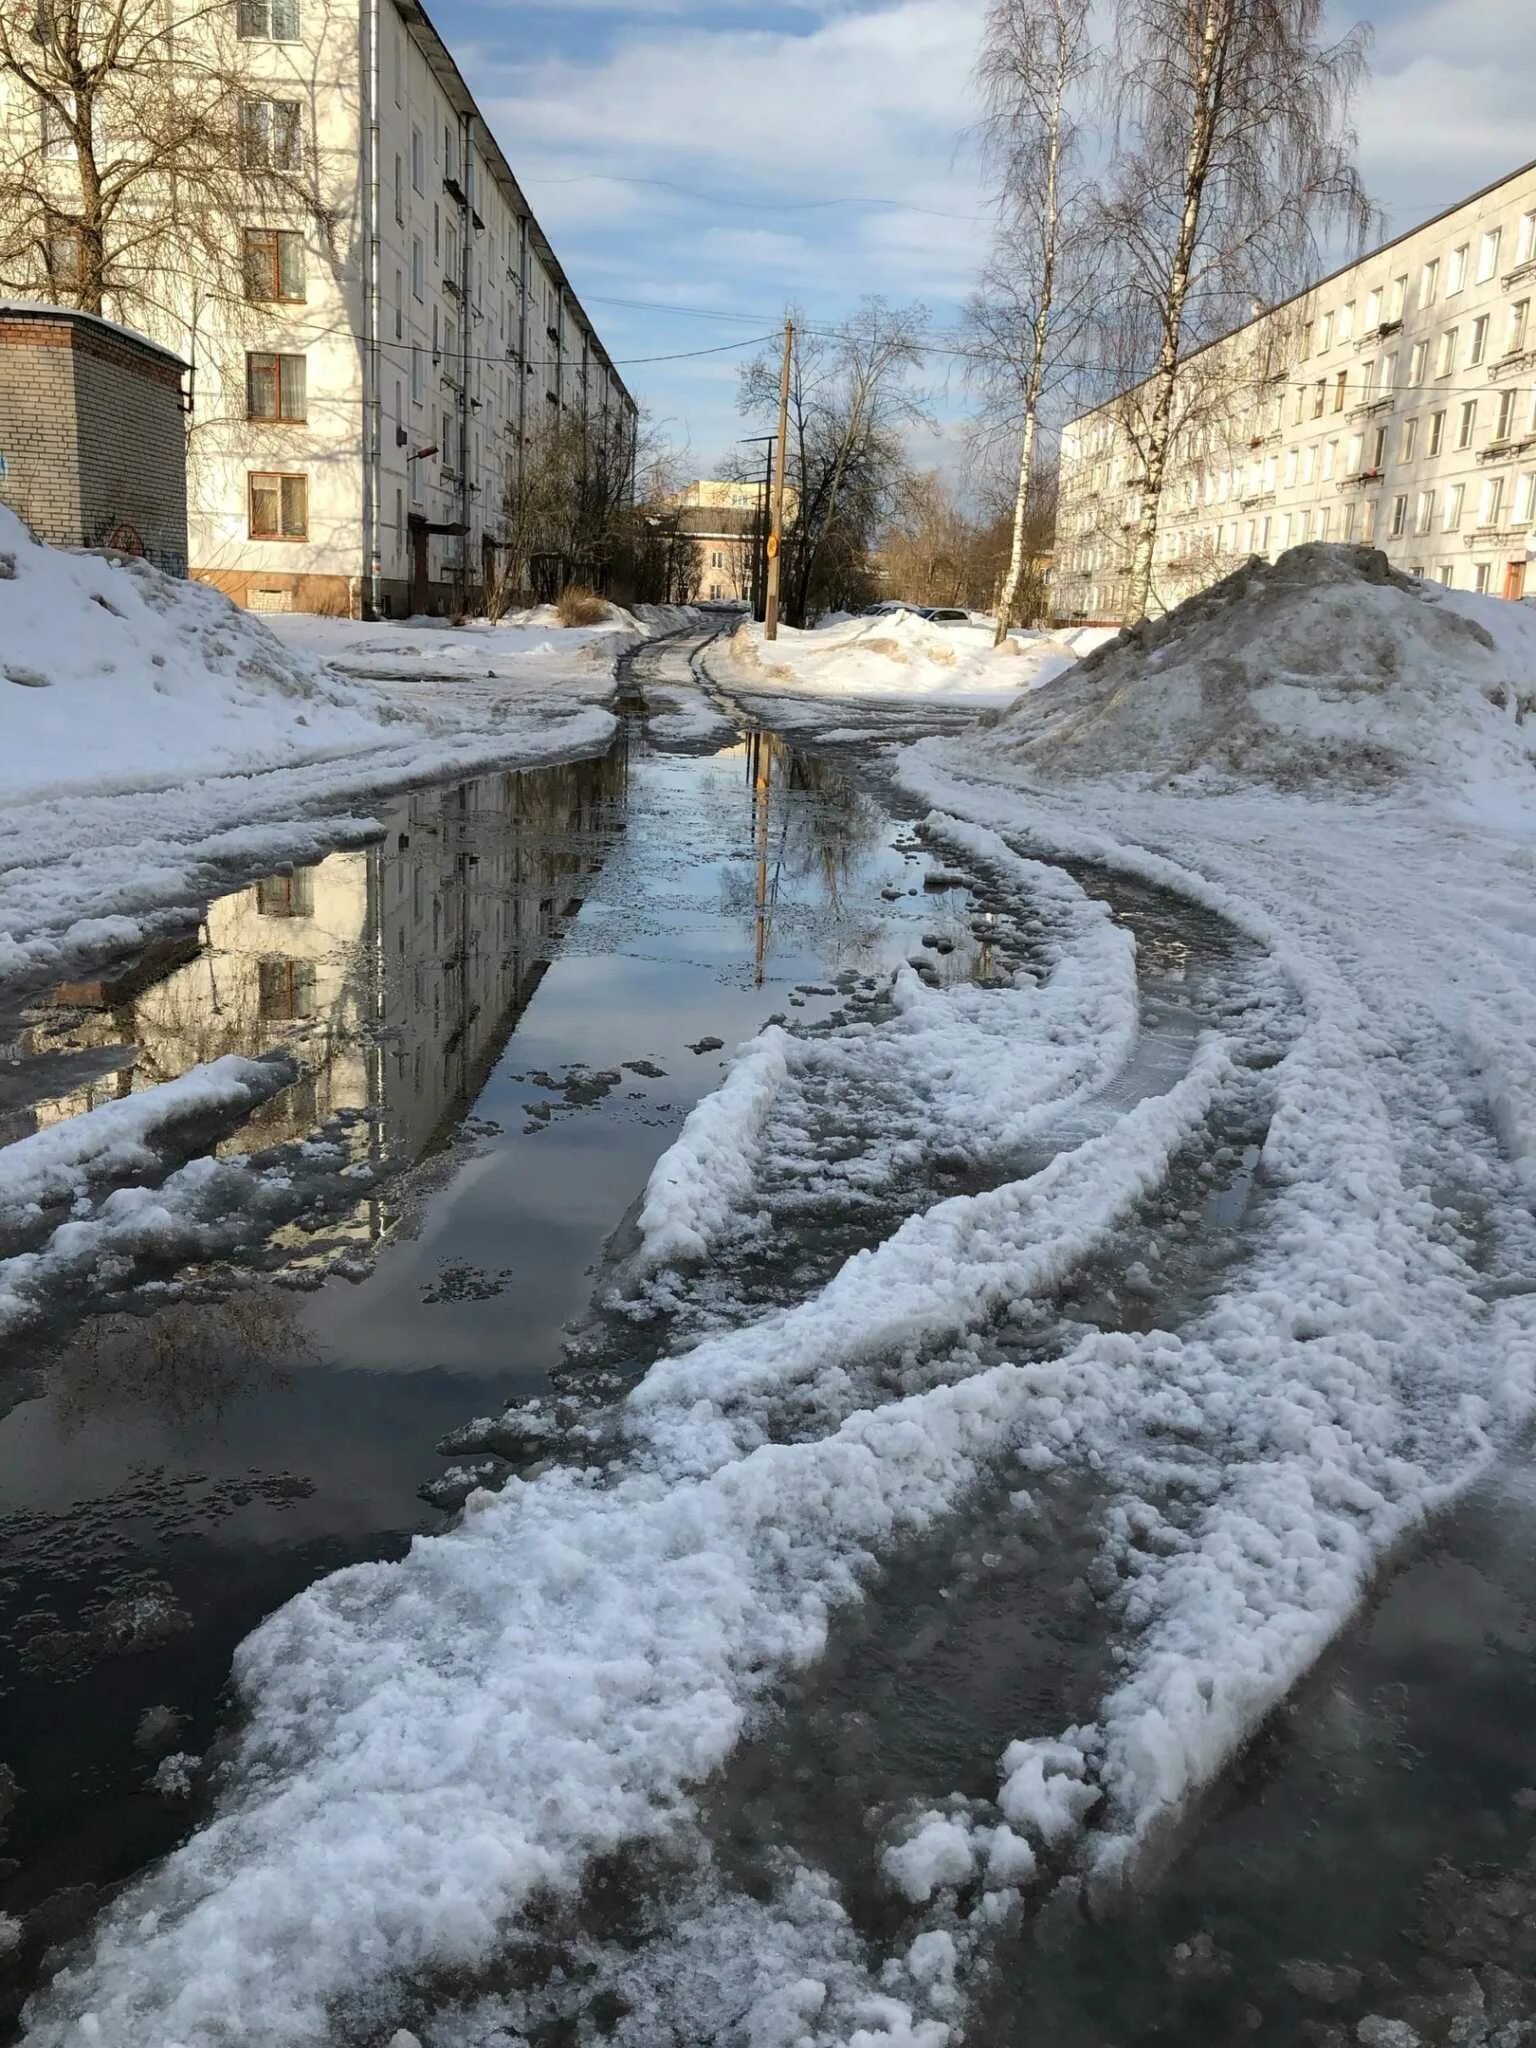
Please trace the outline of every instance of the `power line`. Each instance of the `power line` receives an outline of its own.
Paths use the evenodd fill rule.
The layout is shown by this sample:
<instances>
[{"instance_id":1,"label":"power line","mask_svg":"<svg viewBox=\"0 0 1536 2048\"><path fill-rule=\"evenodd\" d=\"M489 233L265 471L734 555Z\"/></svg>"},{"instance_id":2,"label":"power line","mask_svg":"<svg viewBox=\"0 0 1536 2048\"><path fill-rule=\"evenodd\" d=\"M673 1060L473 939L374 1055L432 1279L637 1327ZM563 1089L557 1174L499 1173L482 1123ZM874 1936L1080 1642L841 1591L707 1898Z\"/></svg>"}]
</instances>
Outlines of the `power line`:
<instances>
[{"instance_id":1,"label":"power line","mask_svg":"<svg viewBox=\"0 0 1536 2048\"><path fill-rule=\"evenodd\" d=\"M647 186L738 209L779 213L818 210L843 206L879 207L901 210L930 217L961 221L975 221L990 218L988 213L947 211L923 206L889 196L840 195L800 200L758 200L659 178L616 172L520 179L524 185L566 185L595 182Z\"/></svg>"},{"instance_id":2,"label":"power line","mask_svg":"<svg viewBox=\"0 0 1536 2048\"><path fill-rule=\"evenodd\" d=\"M571 367L580 359L568 356L523 361L513 352L494 354L443 349L440 345L434 354L434 360L445 355L451 362L470 362L503 366L518 365L527 373L542 369ZM632 358L606 358L613 368L689 359L760 345L777 337L771 333L742 339L701 349ZM397 342L380 342L377 346L381 354L408 360L414 352L428 350L428 343L408 343L402 340Z\"/></svg>"}]
</instances>

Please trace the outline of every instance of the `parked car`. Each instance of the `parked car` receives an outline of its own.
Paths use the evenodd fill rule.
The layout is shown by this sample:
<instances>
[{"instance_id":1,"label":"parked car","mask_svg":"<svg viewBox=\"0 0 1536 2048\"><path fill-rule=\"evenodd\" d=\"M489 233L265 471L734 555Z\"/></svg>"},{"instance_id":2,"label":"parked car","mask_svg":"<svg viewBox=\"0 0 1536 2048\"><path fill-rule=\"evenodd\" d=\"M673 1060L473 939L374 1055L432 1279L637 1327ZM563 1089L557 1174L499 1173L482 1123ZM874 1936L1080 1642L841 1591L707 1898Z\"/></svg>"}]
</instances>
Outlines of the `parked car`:
<instances>
[{"instance_id":1,"label":"parked car","mask_svg":"<svg viewBox=\"0 0 1536 2048\"><path fill-rule=\"evenodd\" d=\"M930 622L946 624L956 623L967 624L971 623L970 614L962 608L948 607L924 608L923 614Z\"/></svg>"}]
</instances>

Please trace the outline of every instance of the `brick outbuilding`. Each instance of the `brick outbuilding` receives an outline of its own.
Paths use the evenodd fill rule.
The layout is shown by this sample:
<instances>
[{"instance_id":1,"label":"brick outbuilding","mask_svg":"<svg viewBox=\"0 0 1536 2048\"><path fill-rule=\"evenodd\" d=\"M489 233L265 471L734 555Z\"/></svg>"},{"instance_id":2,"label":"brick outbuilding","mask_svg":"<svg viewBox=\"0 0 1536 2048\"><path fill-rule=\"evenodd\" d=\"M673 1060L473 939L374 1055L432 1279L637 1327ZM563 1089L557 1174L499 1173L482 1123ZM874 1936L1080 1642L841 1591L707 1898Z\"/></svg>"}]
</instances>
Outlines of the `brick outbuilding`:
<instances>
[{"instance_id":1,"label":"brick outbuilding","mask_svg":"<svg viewBox=\"0 0 1536 2048\"><path fill-rule=\"evenodd\" d=\"M145 337L96 315L49 305L0 300L0 499L51 544L141 554L170 574L187 573L186 441L182 394L187 367L180 357Z\"/></svg>"}]
</instances>

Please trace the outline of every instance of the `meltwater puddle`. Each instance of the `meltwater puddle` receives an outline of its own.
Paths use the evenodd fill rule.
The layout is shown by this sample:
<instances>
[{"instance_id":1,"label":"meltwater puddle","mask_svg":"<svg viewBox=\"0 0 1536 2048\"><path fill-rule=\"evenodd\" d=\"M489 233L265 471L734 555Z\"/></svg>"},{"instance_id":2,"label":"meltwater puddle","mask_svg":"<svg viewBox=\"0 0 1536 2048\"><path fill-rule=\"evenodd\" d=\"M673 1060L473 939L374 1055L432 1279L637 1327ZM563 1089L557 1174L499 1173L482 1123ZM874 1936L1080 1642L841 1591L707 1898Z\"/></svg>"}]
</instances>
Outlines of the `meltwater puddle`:
<instances>
[{"instance_id":1,"label":"meltwater puddle","mask_svg":"<svg viewBox=\"0 0 1536 2048\"><path fill-rule=\"evenodd\" d=\"M14 2014L46 1951L84 1924L108 1888L169 1846L188 1823L197 1759L216 1735L232 1649L263 1615L321 1573L361 1557L390 1555L443 1518L420 1494L442 1471L441 1438L545 1384L610 1234L695 1101L717 1085L731 1048L769 1020L818 1023L911 957L938 983L991 971L986 914L963 887L923 887L938 871L902 826L849 781L759 733L703 757L654 752L635 722L603 759L417 792L389 807L378 843L238 890L213 904L198 934L34 1005L4 1078L5 1138L16 1138L229 1053L292 1052L303 1075L219 1141L221 1155L258 1157L324 1130L362 1172L357 1194L296 1220L221 1269L133 1270L112 1310L78 1319L79 1301L56 1302L47 1336L14 1343L0 1368L0 1856L0 1909L22 1923L0 2010Z\"/></svg>"}]
</instances>

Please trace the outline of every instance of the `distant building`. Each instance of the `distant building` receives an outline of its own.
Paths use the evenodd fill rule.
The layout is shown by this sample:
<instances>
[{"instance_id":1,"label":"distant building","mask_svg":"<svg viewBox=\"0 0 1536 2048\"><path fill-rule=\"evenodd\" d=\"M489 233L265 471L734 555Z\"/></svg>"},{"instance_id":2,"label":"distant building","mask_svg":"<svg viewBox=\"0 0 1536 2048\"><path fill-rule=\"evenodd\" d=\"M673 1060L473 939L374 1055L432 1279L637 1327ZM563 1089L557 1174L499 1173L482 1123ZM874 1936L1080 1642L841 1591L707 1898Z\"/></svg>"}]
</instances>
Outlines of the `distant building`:
<instances>
[{"instance_id":1,"label":"distant building","mask_svg":"<svg viewBox=\"0 0 1536 2048\"><path fill-rule=\"evenodd\" d=\"M0 301L0 499L49 543L70 548L110 548L145 557L170 574L186 574L188 543L184 383L187 367L180 357L141 335L89 314L48 305Z\"/></svg>"},{"instance_id":2,"label":"distant building","mask_svg":"<svg viewBox=\"0 0 1536 2048\"><path fill-rule=\"evenodd\" d=\"M765 481L698 479L662 501L662 510L677 517L677 529L692 548L692 597L702 601L755 603L763 572L767 489ZM785 523L793 520L798 503L795 492L785 489Z\"/></svg>"},{"instance_id":3,"label":"distant building","mask_svg":"<svg viewBox=\"0 0 1536 2048\"><path fill-rule=\"evenodd\" d=\"M1297 543L1319 540L1368 542L1384 550L1395 567L1444 585L1518 598L1536 583L1529 570L1536 500L1536 164L1529 164L1190 356L1180 369L1174 438L1160 506L1151 609L1165 609L1256 555L1272 558ZM1134 434L1142 385L1072 421L1063 432L1052 616L1121 622L1140 503Z\"/></svg>"}]
</instances>

